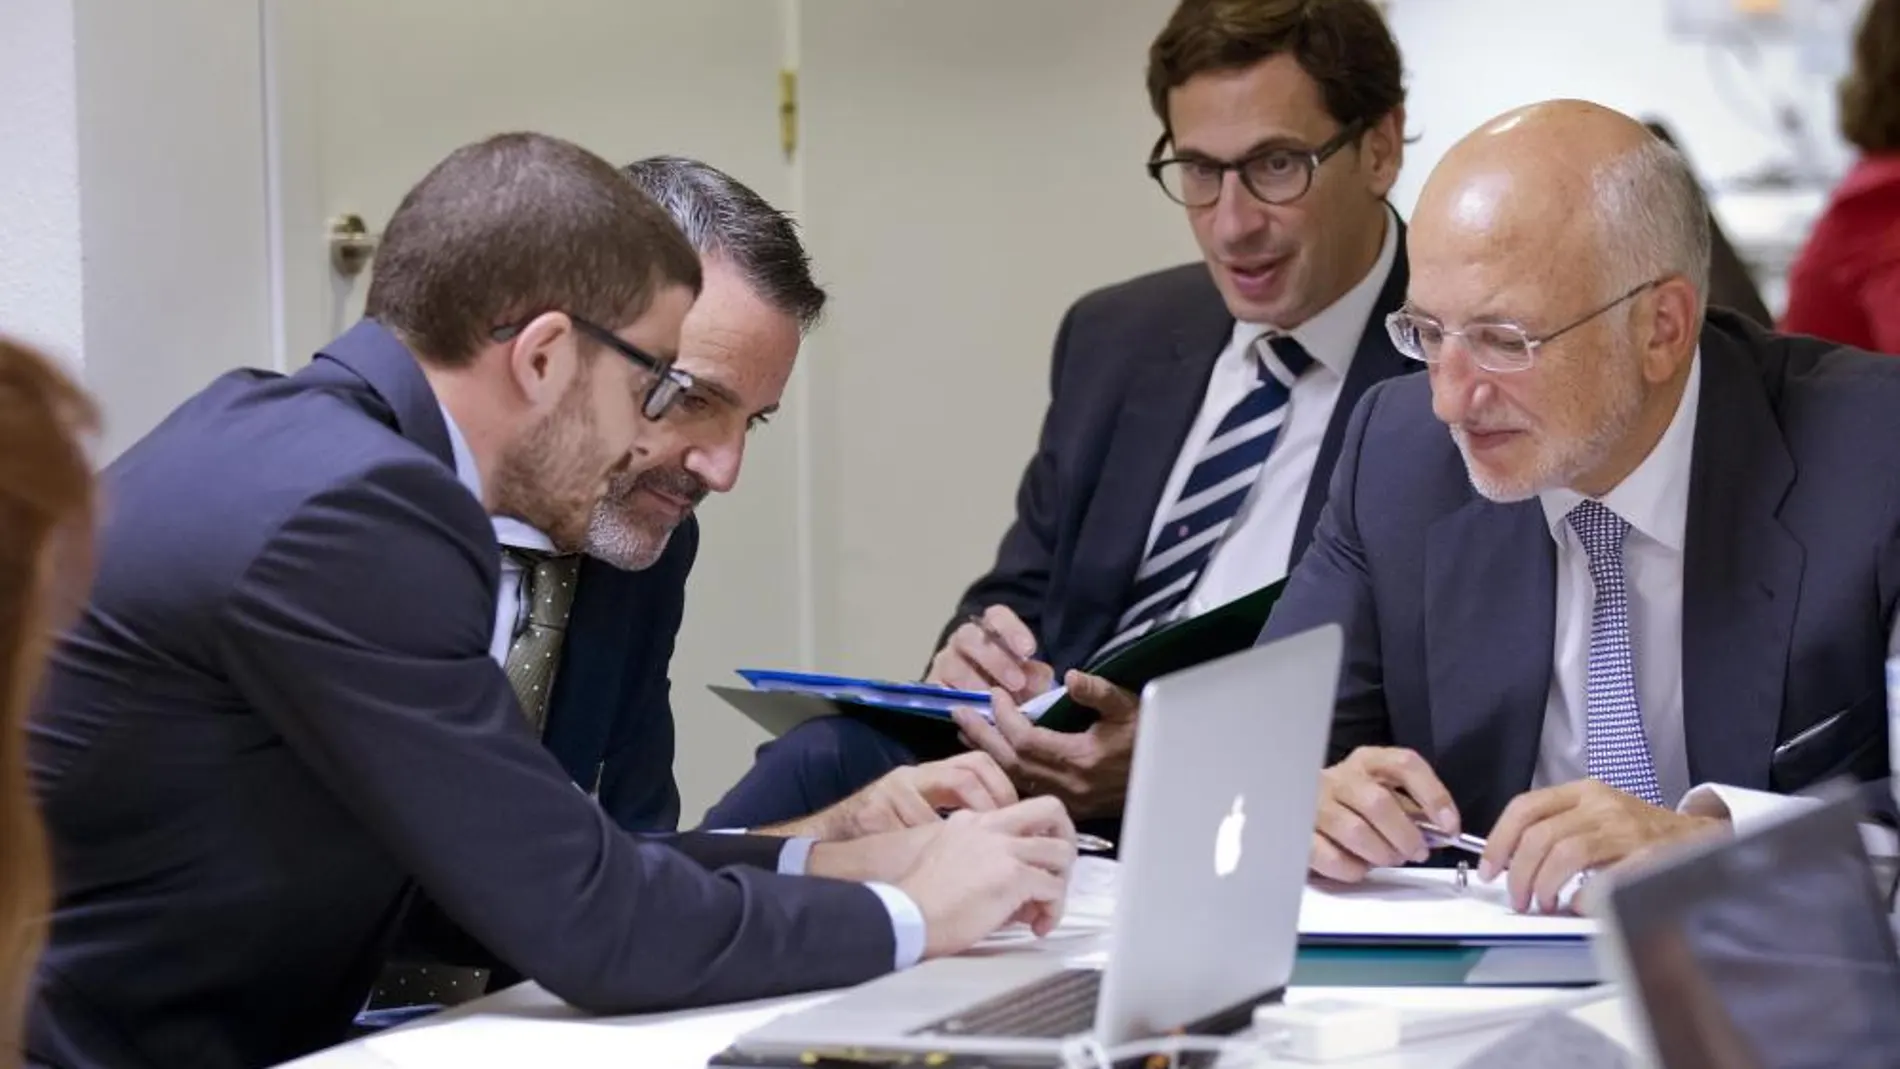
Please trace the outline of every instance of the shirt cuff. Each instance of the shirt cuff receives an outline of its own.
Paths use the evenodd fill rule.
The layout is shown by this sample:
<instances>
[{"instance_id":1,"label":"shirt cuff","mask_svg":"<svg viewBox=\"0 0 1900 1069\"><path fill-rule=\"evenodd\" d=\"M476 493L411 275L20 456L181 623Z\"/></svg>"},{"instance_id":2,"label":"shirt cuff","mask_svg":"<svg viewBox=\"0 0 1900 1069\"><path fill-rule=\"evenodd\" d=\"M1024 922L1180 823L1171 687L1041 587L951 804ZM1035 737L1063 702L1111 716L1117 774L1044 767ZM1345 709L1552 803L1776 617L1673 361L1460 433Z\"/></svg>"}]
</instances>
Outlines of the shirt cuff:
<instances>
[{"instance_id":1,"label":"shirt cuff","mask_svg":"<svg viewBox=\"0 0 1900 1069\"><path fill-rule=\"evenodd\" d=\"M802 876L807 872L809 856L816 840L808 837L792 837L786 839L779 858L777 872L787 875Z\"/></svg>"},{"instance_id":2,"label":"shirt cuff","mask_svg":"<svg viewBox=\"0 0 1900 1069\"><path fill-rule=\"evenodd\" d=\"M894 969L903 970L916 964L922 959L926 940L926 924L920 909L908 894L896 887L888 884L872 882L864 885L880 897L891 917L895 944Z\"/></svg>"},{"instance_id":3,"label":"shirt cuff","mask_svg":"<svg viewBox=\"0 0 1900 1069\"><path fill-rule=\"evenodd\" d=\"M1745 834L1806 808L1821 804L1821 800L1803 796L1794 796L1717 784L1702 784L1685 794L1677 811L1689 815L1726 818L1737 835ZM1863 843L1869 855L1875 858L1892 858L1900 855L1900 838L1890 829L1863 822L1860 826Z\"/></svg>"}]
</instances>

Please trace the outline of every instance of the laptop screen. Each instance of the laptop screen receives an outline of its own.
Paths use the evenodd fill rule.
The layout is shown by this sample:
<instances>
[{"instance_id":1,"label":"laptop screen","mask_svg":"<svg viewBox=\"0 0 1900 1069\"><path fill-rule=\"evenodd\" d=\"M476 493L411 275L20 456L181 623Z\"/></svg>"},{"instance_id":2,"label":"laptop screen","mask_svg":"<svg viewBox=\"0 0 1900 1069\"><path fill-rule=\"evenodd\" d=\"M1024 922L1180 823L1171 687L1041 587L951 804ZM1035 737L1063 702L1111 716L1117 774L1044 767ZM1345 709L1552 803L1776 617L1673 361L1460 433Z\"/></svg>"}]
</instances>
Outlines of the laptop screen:
<instances>
[{"instance_id":1,"label":"laptop screen","mask_svg":"<svg viewBox=\"0 0 1900 1069\"><path fill-rule=\"evenodd\" d=\"M1610 895L1634 992L1644 1007L1657 1057L1667 1069L1831 1067L1835 1069L1887 1069L1900 1066L1900 962L1896 961L1894 934L1856 825L1859 807L1850 800L1831 804L1622 883Z\"/></svg>"}]
</instances>

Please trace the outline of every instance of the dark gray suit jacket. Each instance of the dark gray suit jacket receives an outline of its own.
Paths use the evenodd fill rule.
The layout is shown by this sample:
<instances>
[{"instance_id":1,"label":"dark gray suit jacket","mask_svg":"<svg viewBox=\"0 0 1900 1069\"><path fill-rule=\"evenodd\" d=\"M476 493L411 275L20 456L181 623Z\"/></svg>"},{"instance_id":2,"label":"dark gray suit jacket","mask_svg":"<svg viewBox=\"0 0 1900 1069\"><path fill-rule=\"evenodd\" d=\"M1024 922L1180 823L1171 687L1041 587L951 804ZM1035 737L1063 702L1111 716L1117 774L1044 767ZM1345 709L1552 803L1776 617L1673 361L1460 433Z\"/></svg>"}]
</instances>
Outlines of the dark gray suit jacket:
<instances>
[{"instance_id":1,"label":"dark gray suit jacket","mask_svg":"<svg viewBox=\"0 0 1900 1069\"><path fill-rule=\"evenodd\" d=\"M1702 384L1693 451L1686 532L1682 654L1684 725L1691 780L1788 793L1838 773L1873 782L1888 775L1884 665L1900 587L1900 361L1809 339L1770 335L1733 314L1713 309L1701 336ZM1482 834L1532 779L1553 662L1555 547L1537 499L1500 506L1477 495L1446 429L1431 413L1426 377L1382 383L1356 410L1313 545L1292 576L1262 636L1263 642L1333 620L1346 627L1347 645L1329 762L1362 745L1395 745L1418 750L1452 792L1468 830Z\"/></svg>"},{"instance_id":2,"label":"dark gray suit jacket","mask_svg":"<svg viewBox=\"0 0 1900 1069\"><path fill-rule=\"evenodd\" d=\"M891 970L896 949L887 910L863 885L777 875L778 840L695 834L656 842L623 833L535 739L489 650L500 557L487 515L455 477L445 420L415 360L387 330L364 322L292 378L244 371L222 377L114 463L106 474L96 587L80 621L58 646L31 737L31 771L52 836L58 898L30 1019L29 1055L43 1065L222 1069L274 1064L341 1039L378 971L394 921L418 887L511 966L585 1010L623 1012L733 1000L857 982Z\"/></svg>"},{"instance_id":3,"label":"dark gray suit jacket","mask_svg":"<svg viewBox=\"0 0 1900 1069\"><path fill-rule=\"evenodd\" d=\"M1125 610L1155 510L1235 323L1204 264L1195 263L1157 272L1087 294L1064 317L1054 347L1050 401L1037 449L1020 481L1016 519L1001 540L994 567L970 586L938 639L938 649L967 616L995 603L1008 606L1038 635L1040 654L1058 673L1081 665L1111 637L1114 623ZM1376 383L1420 368L1393 348L1383 319L1403 302L1408 276L1404 227L1400 225L1395 260L1368 320L1329 422L1296 526L1290 559L1297 561L1309 543L1354 404Z\"/></svg>"}]
</instances>

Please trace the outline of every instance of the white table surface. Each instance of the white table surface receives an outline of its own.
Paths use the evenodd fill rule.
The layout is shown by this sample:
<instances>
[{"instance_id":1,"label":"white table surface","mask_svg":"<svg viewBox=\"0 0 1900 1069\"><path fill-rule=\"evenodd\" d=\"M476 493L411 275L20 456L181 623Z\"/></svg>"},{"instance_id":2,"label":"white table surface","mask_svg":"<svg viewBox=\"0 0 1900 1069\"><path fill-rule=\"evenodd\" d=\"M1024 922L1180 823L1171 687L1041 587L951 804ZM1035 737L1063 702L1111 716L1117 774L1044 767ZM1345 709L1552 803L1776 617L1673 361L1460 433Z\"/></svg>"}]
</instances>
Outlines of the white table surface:
<instances>
[{"instance_id":1,"label":"white table surface","mask_svg":"<svg viewBox=\"0 0 1900 1069\"><path fill-rule=\"evenodd\" d=\"M585 1016L530 982L399 1028L321 1052L289 1064L301 1069L515 1069L521 1066L699 1069L741 1033L777 1015L831 997L836 993L800 996L682 1012L607 1018ZM1293 989L1287 999L1336 998L1453 1012L1487 1009L1532 999L1571 995L1574 991L1470 988L1327 988ZM1503 1025L1417 1044L1372 1059L1324 1063L1338 1069L1451 1069L1502 1036L1511 1026ZM1627 1046L1630 1030L1620 999L1607 998L1571 1011L1573 1017ZM1102 936L1085 934L1011 952L1073 956L1094 950ZM1315 1063L1259 1057L1250 1064L1261 1067L1311 1065ZM1229 1058L1222 1065L1247 1065L1247 1059Z\"/></svg>"}]
</instances>

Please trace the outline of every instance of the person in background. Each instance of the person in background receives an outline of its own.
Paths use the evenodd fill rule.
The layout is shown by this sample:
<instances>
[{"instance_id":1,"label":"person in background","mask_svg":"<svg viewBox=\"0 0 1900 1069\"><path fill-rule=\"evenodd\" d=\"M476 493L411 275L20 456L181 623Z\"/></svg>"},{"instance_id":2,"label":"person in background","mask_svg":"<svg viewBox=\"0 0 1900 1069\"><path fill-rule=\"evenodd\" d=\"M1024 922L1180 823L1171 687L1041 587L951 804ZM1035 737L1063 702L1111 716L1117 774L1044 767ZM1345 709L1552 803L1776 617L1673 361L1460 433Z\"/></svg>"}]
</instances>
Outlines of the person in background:
<instances>
[{"instance_id":1,"label":"person in background","mask_svg":"<svg viewBox=\"0 0 1900 1069\"><path fill-rule=\"evenodd\" d=\"M18 1065L21 1015L50 897L44 834L28 784L23 723L39 680L48 636L67 617L87 585L93 480L85 442L97 430L97 412L91 399L45 355L0 337L0 1067Z\"/></svg>"},{"instance_id":2,"label":"person in background","mask_svg":"<svg viewBox=\"0 0 1900 1069\"><path fill-rule=\"evenodd\" d=\"M1842 134L1861 154L1833 194L1789 271L1786 308L1779 325L1783 331L1811 335L1888 354L1900 354L1900 0L1867 0L1854 43L1852 68L1839 89L1839 115Z\"/></svg>"},{"instance_id":3,"label":"person in background","mask_svg":"<svg viewBox=\"0 0 1900 1069\"><path fill-rule=\"evenodd\" d=\"M1181 206L1203 258L1084 295L1064 316L1054 344L1050 403L993 568L969 587L940 638L925 677L932 682L1026 699L1058 682L1102 716L1088 731L1066 734L1033 726L1007 702L995 726L965 710L957 720L971 748L992 755L1023 795L1053 795L1111 837L1120 815L1136 731L1132 703L1097 677L1074 671L1103 651L1173 621L1203 614L1283 577L1309 543L1350 412L1369 386L1417 367L1394 349L1381 324L1402 298L1406 284L1405 230L1386 199L1403 163L1405 99L1398 45L1370 0L1182 0L1149 49L1146 89L1162 130L1147 163L1161 194ZM894 768L947 753L842 716L810 720L760 750L754 769L711 810L717 822L767 824L823 807Z\"/></svg>"}]
</instances>

